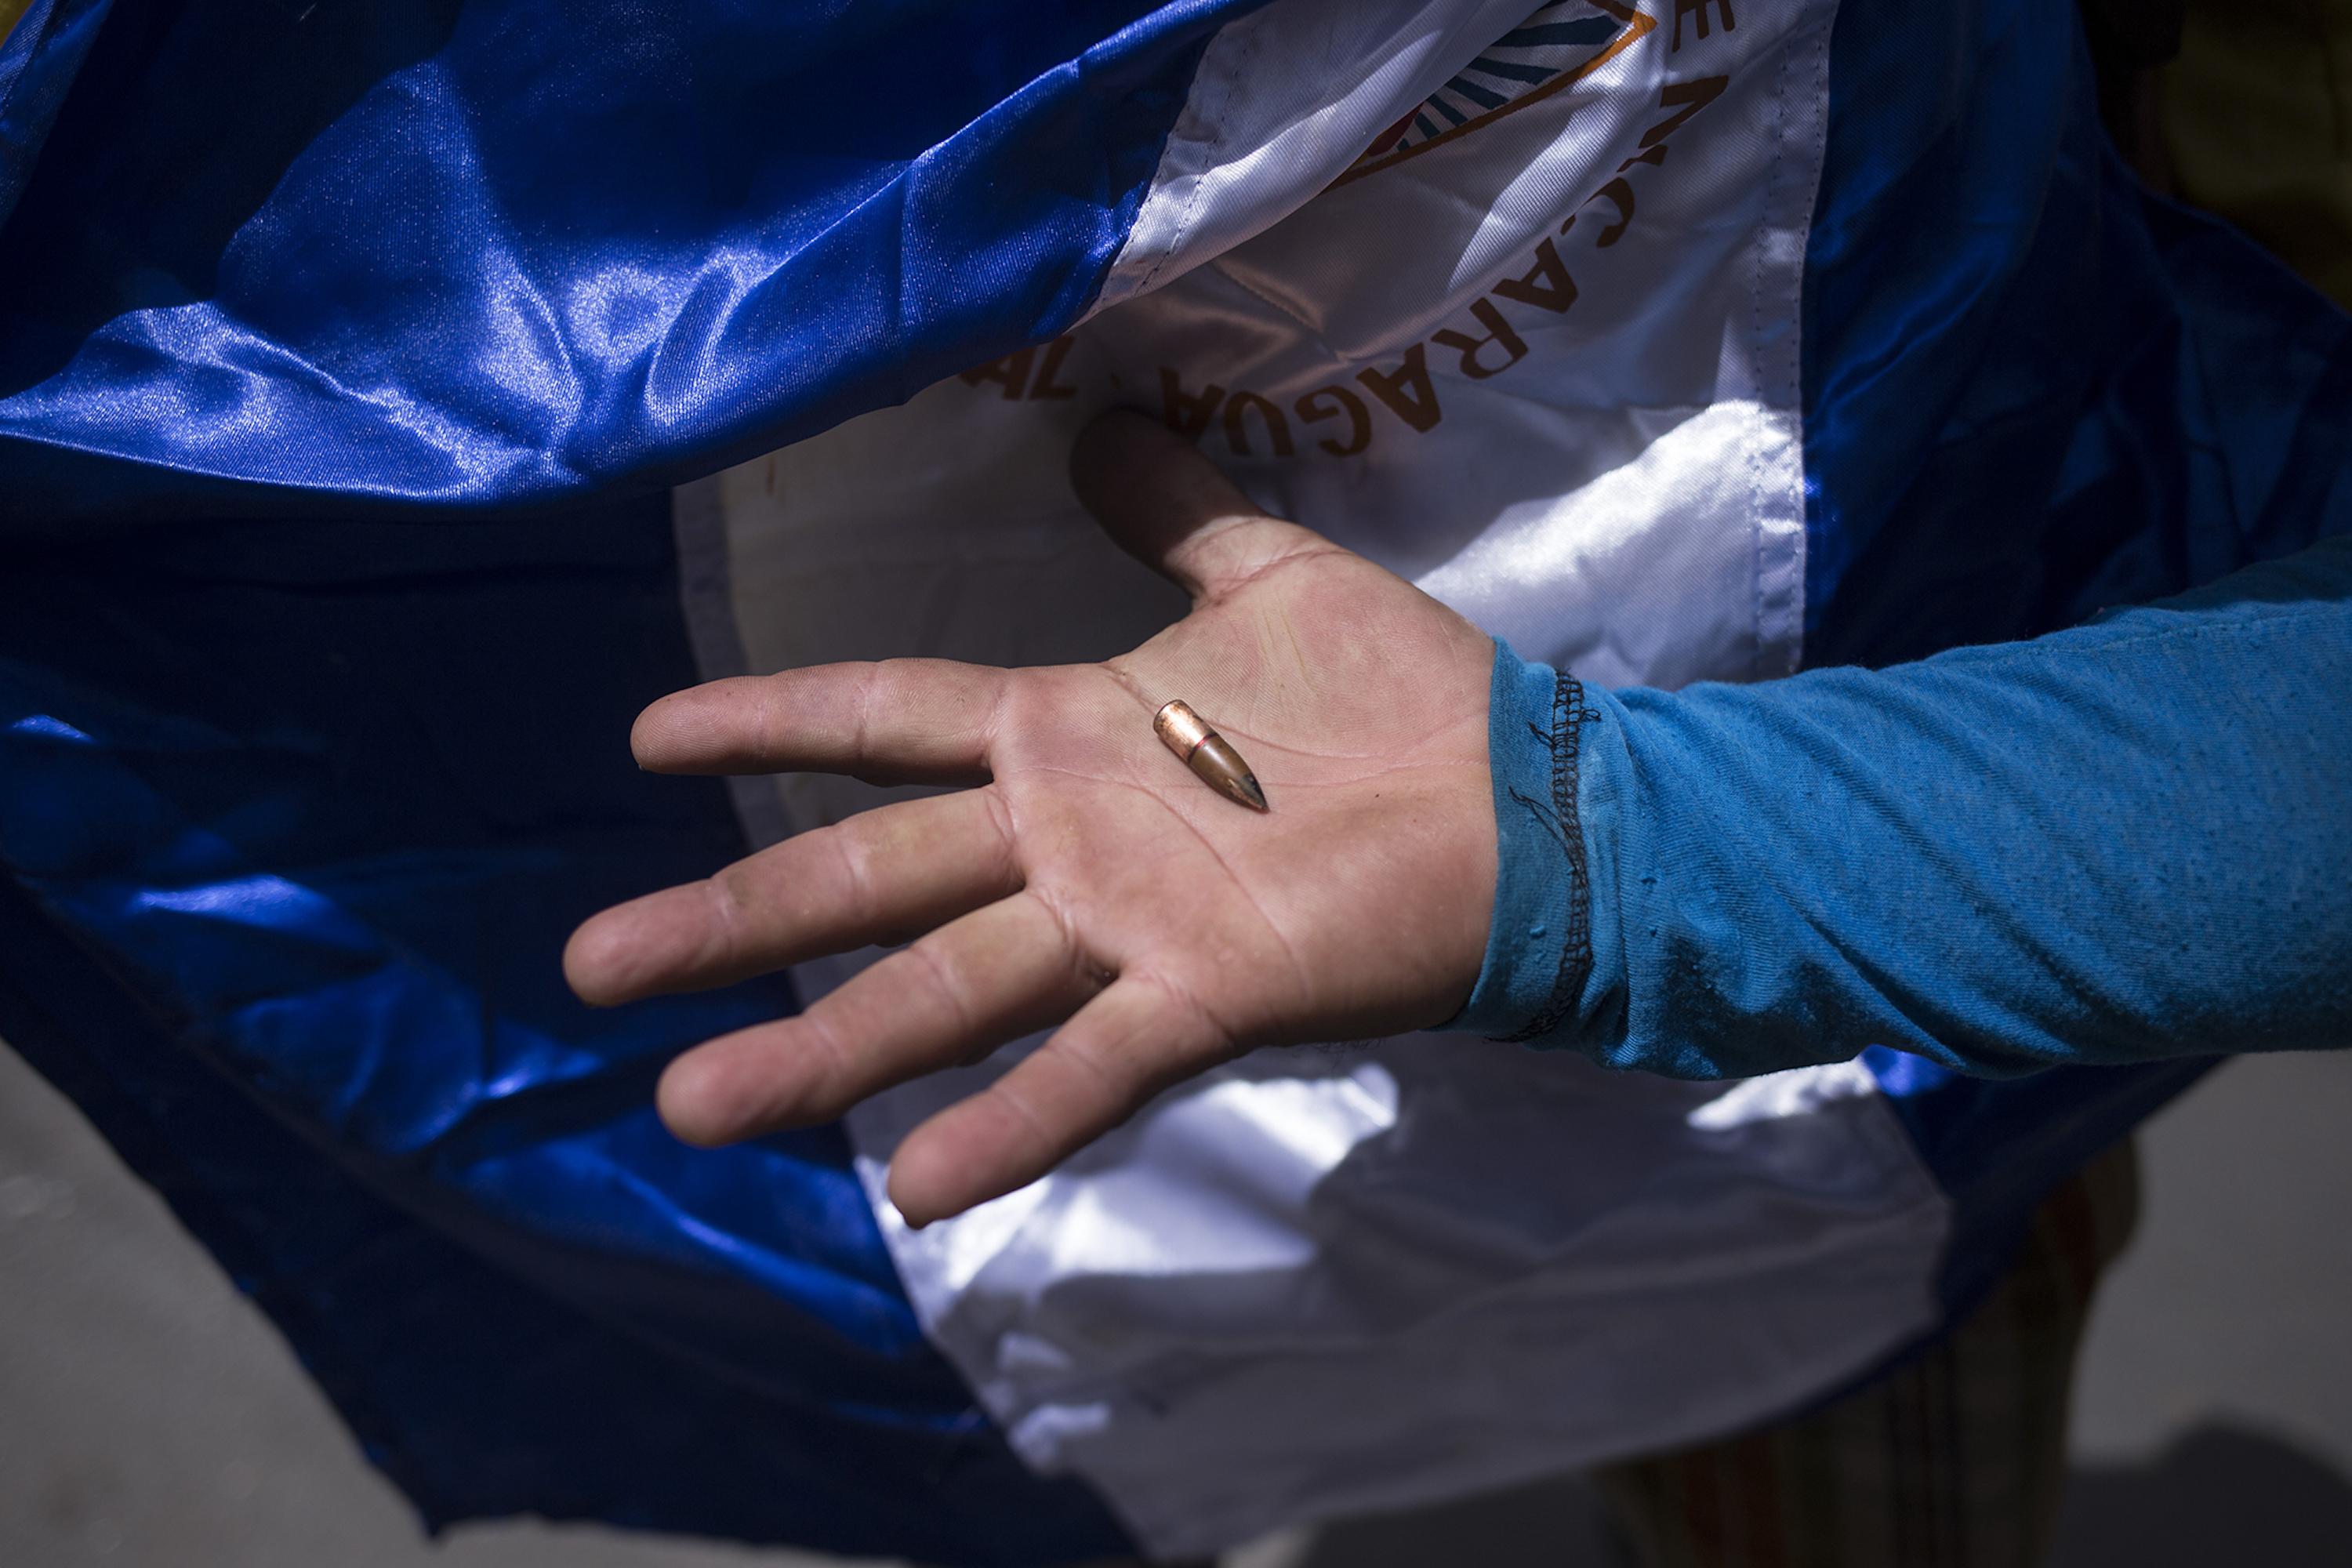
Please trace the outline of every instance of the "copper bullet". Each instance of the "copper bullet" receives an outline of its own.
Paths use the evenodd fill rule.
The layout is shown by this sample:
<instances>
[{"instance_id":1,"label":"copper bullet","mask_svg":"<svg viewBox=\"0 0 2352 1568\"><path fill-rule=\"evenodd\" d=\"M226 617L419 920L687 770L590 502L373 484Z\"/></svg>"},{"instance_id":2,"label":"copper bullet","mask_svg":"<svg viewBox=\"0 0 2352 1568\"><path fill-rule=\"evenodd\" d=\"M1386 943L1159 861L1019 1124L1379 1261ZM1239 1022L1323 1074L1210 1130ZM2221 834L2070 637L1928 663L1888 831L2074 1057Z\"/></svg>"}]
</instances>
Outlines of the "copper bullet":
<instances>
[{"instance_id":1,"label":"copper bullet","mask_svg":"<svg viewBox=\"0 0 2352 1568\"><path fill-rule=\"evenodd\" d=\"M1236 803L1264 814L1269 809L1264 792L1242 756L1182 700L1171 700L1157 710L1152 726L1166 745L1204 783Z\"/></svg>"}]
</instances>

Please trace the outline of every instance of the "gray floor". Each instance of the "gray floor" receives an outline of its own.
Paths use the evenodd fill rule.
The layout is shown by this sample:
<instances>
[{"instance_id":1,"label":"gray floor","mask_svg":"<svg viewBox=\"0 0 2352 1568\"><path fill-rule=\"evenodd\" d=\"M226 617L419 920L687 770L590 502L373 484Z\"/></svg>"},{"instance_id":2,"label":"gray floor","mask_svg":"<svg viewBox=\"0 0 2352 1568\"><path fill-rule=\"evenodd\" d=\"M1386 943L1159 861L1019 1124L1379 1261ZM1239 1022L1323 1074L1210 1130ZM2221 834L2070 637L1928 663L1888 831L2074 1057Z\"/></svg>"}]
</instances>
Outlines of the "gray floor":
<instances>
[{"instance_id":1,"label":"gray floor","mask_svg":"<svg viewBox=\"0 0 2352 1568\"><path fill-rule=\"evenodd\" d=\"M525 1522L459 1530L437 1544L422 1540L399 1498L371 1470L272 1332L57 1094L0 1050L0 1563L24 1568L101 1562L122 1568L814 1568L819 1558ZM2076 1479L2065 1523L2060 1568L2340 1567L2352 1562L2352 1240L2343 1217L2352 1186L2352 1056L2250 1060L2224 1068L2147 1131L2148 1223L2100 1301L2079 1393ZM1276 1542L1234 1554L1232 1568L1419 1568L1433 1563L1576 1568L1601 1563L1589 1501L1570 1482L1423 1514Z\"/></svg>"}]
</instances>

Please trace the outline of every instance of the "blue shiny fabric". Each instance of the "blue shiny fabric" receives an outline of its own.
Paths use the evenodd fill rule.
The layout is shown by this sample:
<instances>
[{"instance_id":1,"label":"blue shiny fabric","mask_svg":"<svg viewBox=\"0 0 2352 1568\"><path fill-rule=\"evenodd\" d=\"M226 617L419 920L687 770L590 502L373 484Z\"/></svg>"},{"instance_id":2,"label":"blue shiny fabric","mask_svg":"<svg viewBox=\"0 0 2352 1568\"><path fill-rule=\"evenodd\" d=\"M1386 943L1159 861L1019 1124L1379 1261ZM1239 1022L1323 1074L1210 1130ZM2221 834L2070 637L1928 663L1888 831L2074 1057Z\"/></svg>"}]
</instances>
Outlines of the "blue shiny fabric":
<instances>
[{"instance_id":1,"label":"blue shiny fabric","mask_svg":"<svg viewBox=\"0 0 2352 1568\"><path fill-rule=\"evenodd\" d=\"M2103 131L2075 7L2008 0L1927 7L1844 0L1832 40L1831 131L1807 256L1802 357L1808 509L1808 663L1888 665L1958 645L2038 636L2108 607L2176 594L2352 527L2352 321L2229 227L2147 194L2124 167ZM1942 1287L1956 1314L1996 1277L2042 1194L2200 1073L2198 1062L2057 1069L2023 1079L1987 1081L1882 1047L1864 1057L1954 1202L1955 1227Z\"/></svg>"},{"instance_id":2,"label":"blue shiny fabric","mask_svg":"<svg viewBox=\"0 0 2352 1568\"><path fill-rule=\"evenodd\" d=\"M1072 324L1092 300L1126 234L1210 33L1261 0L1049 0L1006 8L922 0L663 6L613 0L395 0L384 5L118 0L38 155L9 144L7 180L31 175L0 237L0 492L16 521L198 512L318 514L326 496L450 509L545 504L609 487L660 485L761 453Z\"/></svg>"},{"instance_id":3,"label":"blue shiny fabric","mask_svg":"<svg viewBox=\"0 0 2352 1568\"><path fill-rule=\"evenodd\" d=\"M2003 0L1921 8L1878 0L1845 0L1833 29L1827 156L1806 257L1802 359L1808 513L1808 664L1890 664L1961 644L2038 636L2107 607L2175 594L2312 542L2352 488L2335 440L2352 409L2352 324L2340 310L2229 227L2148 195L2122 164L2098 121L2094 83L2074 6Z\"/></svg>"},{"instance_id":4,"label":"blue shiny fabric","mask_svg":"<svg viewBox=\"0 0 2352 1568\"><path fill-rule=\"evenodd\" d=\"M33 0L0 43L0 225L5 225L59 109L109 11L112 0Z\"/></svg>"},{"instance_id":5,"label":"blue shiny fabric","mask_svg":"<svg viewBox=\"0 0 2352 1568\"><path fill-rule=\"evenodd\" d=\"M0 1031L75 1095L286 1331L349 1421L432 1522L523 1510L942 1563L1034 1563L1124 1552L1127 1536L1084 1486L1030 1475L921 1334L835 1129L711 1155L677 1145L650 1110L654 1074L683 1045L794 1005L782 983L600 1015L564 992L556 959L571 925L613 900L709 871L746 848L716 784L646 779L627 760L626 725L644 701L691 681L665 499L600 500L768 448L1069 324L1090 303L1150 177L1205 38L1249 0L973 7L919 3L660 7L603 4L37 0L0 55Z\"/></svg>"},{"instance_id":6,"label":"blue shiny fabric","mask_svg":"<svg viewBox=\"0 0 2352 1568\"><path fill-rule=\"evenodd\" d=\"M1123 1552L1122 1531L1085 1488L1028 1475L916 1327L834 1131L691 1154L663 1136L646 1107L653 1073L682 1044L793 1004L774 984L595 1015L562 993L554 958L572 923L608 901L712 869L744 847L715 784L639 776L623 742L639 703L691 680L663 507L610 495L716 468L1062 329L1095 298L1210 33L1252 0L644 6L596 1L38 0L0 54L0 1031L70 1091L278 1320L383 1467L436 1521L525 1510L945 1563L1045 1563ZM2325 495L2321 421L2289 412L2344 394L2339 321L2211 226L2145 206L2101 153L2065 7L1845 1L1833 48L1829 165L1808 260L1805 373L1814 658L1874 661L2057 623L2108 598L2154 595L2281 545ZM1996 1086L1872 1058L1958 1208L1958 1292L2040 1190L2178 1085L2178 1079L2061 1073ZM2218 403L2194 379L2217 362L2264 376L2262 397Z\"/></svg>"},{"instance_id":7,"label":"blue shiny fabric","mask_svg":"<svg viewBox=\"0 0 2352 1568\"><path fill-rule=\"evenodd\" d=\"M525 1510L945 1563L1026 1564L1122 1552L1126 1537L1086 1489L1030 1475L925 1339L902 1293L837 1129L813 1130L716 1153L678 1145L650 1110L655 1073L683 1045L794 1005L782 981L614 1011L587 1009L563 988L556 957L572 923L615 900L709 871L746 847L718 782L652 778L633 766L625 737L642 703L692 680L663 501L439 529L350 521L171 524L7 553L0 607L0 1033L68 1089L278 1321L366 1445L434 1522Z\"/></svg>"}]
</instances>

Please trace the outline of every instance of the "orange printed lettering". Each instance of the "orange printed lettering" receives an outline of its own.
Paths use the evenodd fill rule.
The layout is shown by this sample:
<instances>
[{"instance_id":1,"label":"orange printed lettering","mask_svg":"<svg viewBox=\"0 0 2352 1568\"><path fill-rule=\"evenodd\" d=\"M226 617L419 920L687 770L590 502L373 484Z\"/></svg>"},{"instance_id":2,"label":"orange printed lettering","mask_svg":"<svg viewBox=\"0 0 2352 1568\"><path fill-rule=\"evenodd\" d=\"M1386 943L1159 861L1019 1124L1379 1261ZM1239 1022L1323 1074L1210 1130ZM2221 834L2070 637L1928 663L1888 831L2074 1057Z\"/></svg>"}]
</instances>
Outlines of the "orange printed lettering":
<instances>
[{"instance_id":1,"label":"orange printed lettering","mask_svg":"<svg viewBox=\"0 0 2352 1568\"><path fill-rule=\"evenodd\" d=\"M1595 243L1597 248L1609 247L1618 241L1631 223L1634 211L1634 196L1630 184L1622 175L1612 179L1585 202L1585 205L1607 196L1620 208L1618 219L1597 237Z\"/></svg>"},{"instance_id":2,"label":"orange printed lettering","mask_svg":"<svg viewBox=\"0 0 2352 1568\"><path fill-rule=\"evenodd\" d=\"M1361 454L1370 443L1371 428L1368 407L1352 391L1339 385L1327 385L1298 397L1294 405L1302 421L1311 424L1343 415L1349 420L1349 437L1345 443L1327 437L1316 443L1322 450L1335 457L1349 457Z\"/></svg>"},{"instance_id":3,"label":"orange printed lettering","mask_svg":"<svg viewBox=\"0 0 2352 1568\"><path fill-rule=\"evenodd\" d=\"M1043 358L1034 381L1027 394L1029 399L1055 401L1071 399L1078 389L1055 379L1073 345L1073 340L1066 335L1053 340L1045 345Z\"/></svg>"},{"instance_id":4,"label":"orange printed lettering","mask_svg":"<svg viewBox=\"0 0 2352 1568\"><path fill-rule=\"evenodd\" d=\"M1578 291L1553 240L1548 237L1538 243L1533 269L1517 278L1504 278L1495 282L1492 291L1505 299L1555 313L1564 313L1576 302Z\"/></svg>"},{"instance_id":5,"label":"orange printed lettering","mask_svg":"<svg viewBox=\"0 0 2352 1568\"><path fill-rule=\"evenodd\" d=\"M1645 131L1637 145L1646 149L1662 142L1723 91L1727 83L1727 76L1717 76L1686 82L1670 83L1664 86L1660 97L1660 106L1665 108L1680 107L1679 111Z\"/></svg>"},{"instance_id":6,"label":"orange printed lettering","mask_svg":"<svg viewBox=\"0 0 2352 1568\"><path fill-rule=\"evenodd\" d=\"M1014 353L960 374L960 379L975 388L989 384L1002 384L1003 398L1008 401L1020 399L1027 386L1034 352L1033 348L1023 348Z\"/></svg>"},{"instance_id":7,"label":"orange printed lettering","mask_svg":"<svg viewBox=\"0 0 2352 1568\"><path fill-rule=\"evenodd\" d=\"M1405 353L1401 368L1390 373L1369 367L1358 373L1357 379L1370 390L1381 404L1417 432L1425 433L1437 425L1443 417L1435 387L1427 370L1425 345L1416 342Z\"/></svg>"},{"instance_id":8,"label":"orange printed lettering","mask_svg":"<svg viewBox=\"0 0 2352 1568\"><path fill-rule=\"evenodd\" d=\"M1707 14L1710 5L1719 7L1723 31L1727 33L1737 28L1730 0L1675 0L1674 24L1670 49L1678 53L1682 41L1682 20L1686 14L1695 19L1695 37L1702 40L1709 36Z\"/></svg>"},{"instance_id":9,"label":"orange printed lettering","mask_svg":"<svg viewBox=\"0 0 2352 1568\"><path fill-rule=\"evenodd\" d=\"M1462 372L1472 379L1486 379L1517 363L1528 352L1528 346L1490 300L1481 296L1469 306L1472 313L1487 332L1486 337L1475 337L1449 328L1433 333L1432 342L1460 353ZM1505 356L1501 363L1490 366L1480 362L1480 352L1490 343L1497 347Z\"/></svg>"},{"instance_id":10,"label":"orange printed lettering","mask_svg":"<svg viewBox=\"0 0 2352 1568\"><path fill-rule=\"evenodd\" d=\"M1182 388L1177 371L1165 365L1159 370L1163 397L1163 419L1170 428L1188 439L1198 440L1227 395L1223 387L1209 383L1197 394L1187 394Z\"/></svg>"},{"instance_id":11,"label":"orange printed lettering","mask_svg":"<svg viewBox=\"0 0 2352 1568\"><path fill-rule=\"evenodd\" d=\"M1265 425L1274 456L1287 458L1293 455L1294 447L1286 418L1279 407L1257 394L1243 391L1233 394L1224 405L1223 421L1228 441L1235 456L1246 457L1252 455L1244 420L1246 412L1253 406L1260 412Z\"/></svg>"}]
</instances>

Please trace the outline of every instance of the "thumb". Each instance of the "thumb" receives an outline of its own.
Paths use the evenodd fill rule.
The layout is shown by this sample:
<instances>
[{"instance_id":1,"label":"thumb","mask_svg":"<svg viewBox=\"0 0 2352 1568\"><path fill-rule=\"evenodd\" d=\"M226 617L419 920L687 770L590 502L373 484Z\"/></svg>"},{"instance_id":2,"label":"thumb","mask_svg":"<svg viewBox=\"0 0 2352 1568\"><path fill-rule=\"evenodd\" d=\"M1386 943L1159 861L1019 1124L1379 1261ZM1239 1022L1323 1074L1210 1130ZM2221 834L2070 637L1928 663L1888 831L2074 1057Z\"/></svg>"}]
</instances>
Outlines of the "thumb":
<instances>
[{"instance_id":1,"label":"thumb","mask_svg":"<svg viewBox=\"0 0 2352 1568\"><path fill-rule=\"evenodd\" d=\"M1160 423L1131 411L1115 410L1097 418L1078 436L1071 456L1071 478L1079 499L1118 544L1185 589L1197 603L1218 598L1272 563L1309 546L1328 548L1312 531L1266 515L1200 452Z\"/></svg>"}]
</instances>

